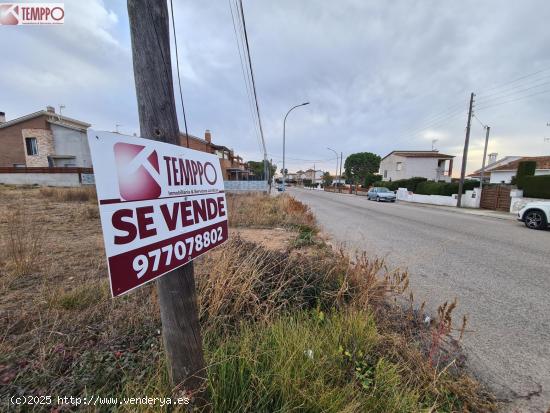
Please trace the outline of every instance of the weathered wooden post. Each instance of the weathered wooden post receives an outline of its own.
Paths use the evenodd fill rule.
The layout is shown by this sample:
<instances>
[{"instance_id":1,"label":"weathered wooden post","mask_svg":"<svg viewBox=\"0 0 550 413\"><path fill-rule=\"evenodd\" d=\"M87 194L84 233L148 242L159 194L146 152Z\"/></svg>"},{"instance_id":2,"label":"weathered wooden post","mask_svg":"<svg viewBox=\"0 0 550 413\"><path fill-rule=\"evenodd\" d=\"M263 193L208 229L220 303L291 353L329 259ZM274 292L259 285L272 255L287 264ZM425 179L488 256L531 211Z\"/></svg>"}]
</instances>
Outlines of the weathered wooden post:
<instances>
[{"instance_id":1,"label":"weathered wooden post","mask_svg":"<svg viewBox=\"0 0 550 413\"><path fill-rule=\"evenodd\" d=\"M179 144L179 132L173 88L171 65L168 10L166 1L140 0L127 0L131 36L134 73L137 97L141 137L173 144ZM156 281L160 304L163 337L171 380L174 385L192 395L195 405L204 405L206 400L205 383L206 375L199 322L193 263L186 265L170 272Z\"/></svg>"}]
</instances>

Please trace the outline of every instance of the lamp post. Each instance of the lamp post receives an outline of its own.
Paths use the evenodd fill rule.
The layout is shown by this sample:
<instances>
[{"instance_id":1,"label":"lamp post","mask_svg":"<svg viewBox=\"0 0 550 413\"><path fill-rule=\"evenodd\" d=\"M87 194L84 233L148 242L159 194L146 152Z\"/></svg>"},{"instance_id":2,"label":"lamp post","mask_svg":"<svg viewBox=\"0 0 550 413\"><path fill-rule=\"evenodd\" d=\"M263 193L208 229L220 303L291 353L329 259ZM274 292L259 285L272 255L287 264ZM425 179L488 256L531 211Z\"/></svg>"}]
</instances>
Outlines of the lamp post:
<instances>
[{"instance_id":1,"label":"lamp post","mask_svg":"<svg viewBox=\"0 0 550 413\"><path fill-rule=\"evenodd\" d=\"M333 149L327 147L327 149L335 153L336 159L336 164L335 177L335 181L338 175L338 158L339 156L337 152Z\"/></svg>"},{"instance_id":2,"label":"lamp post","mask_svg":"<svg viewBox=\"0 0 550 413\"><path fill-rule=\"evenodd\" d=\"M283 129L283 168L282 187L283 191L286 191L285 182L286 175L285 162L285 152L286 130L286 121L287 117L291 111L301 106L304 106L309 104L309 102L307 102L294 106L289 109L284 118Z\"/></svg>"}]
</instances>

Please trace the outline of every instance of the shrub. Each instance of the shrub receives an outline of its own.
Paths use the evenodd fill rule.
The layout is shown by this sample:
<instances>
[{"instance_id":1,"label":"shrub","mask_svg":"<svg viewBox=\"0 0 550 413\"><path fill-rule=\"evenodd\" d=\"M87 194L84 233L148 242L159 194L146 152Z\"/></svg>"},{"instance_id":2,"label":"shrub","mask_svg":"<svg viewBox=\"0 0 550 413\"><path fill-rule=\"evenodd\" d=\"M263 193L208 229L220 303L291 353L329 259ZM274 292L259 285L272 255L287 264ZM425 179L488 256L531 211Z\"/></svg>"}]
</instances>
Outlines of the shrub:
<instances>
[{"instance_id":1,"label":"shrub","mask_svg":"<svg viewBox=\"0 0 550 413\"><path fill-rule=\"evenodd\" d=\"M550 199L550 175L540 175L538 176L525 176L523 179L523 184L524 196L527 197L547 199Z\"/></svg>"},{"instance_id":2,"label":"shrub","mask_svg":"<svg viewBox=\"0 0 550 413\"><path fill-rule=\"evenodd\" d=\"M363 183L363 187L368 188L375 183L380 181L382 177L381 175L372 174L368 174L365 178L364 182Z\"/></svg>"},{"instance_id":3,"label":"shrub","mask_svg":"<svg viewBox=\"0 0 550 413\"><path fill-rule=\"evenodd\" d=\"M519 189L524 189L524 185L526 177L534 176L536 168L536 161L521 161L518 166L515 183Z\"/></svg>"},{"instance_id":4,"label":"shrub","mask_svg":"<svg viewBox=\"0 0 550 413\"><path fill-rule=\"evenodd\" d=\"M459 186L459 182L453 182L449 183L445 182L425 181L418 184L416 192L417 194L450 196L458 193ZM472 189L479 186L479 182L474 180L464 180L463 191L472 190Z\"/></svg>"},{"instance_id":5,"label":"shrub","mask_svg":"<svg viewBox=\"0 0 550 413\"><path fill-rule=\"evenodd\" d=\"M400 188L407 188L408 191L416 192L418 185L423 182L427 182L427 178L421 177L411 177L413 178L390 181L378 181L372 184L374 186L381 187L385 187L390 190L395 191Z\"/></svg>"}]
</instances>

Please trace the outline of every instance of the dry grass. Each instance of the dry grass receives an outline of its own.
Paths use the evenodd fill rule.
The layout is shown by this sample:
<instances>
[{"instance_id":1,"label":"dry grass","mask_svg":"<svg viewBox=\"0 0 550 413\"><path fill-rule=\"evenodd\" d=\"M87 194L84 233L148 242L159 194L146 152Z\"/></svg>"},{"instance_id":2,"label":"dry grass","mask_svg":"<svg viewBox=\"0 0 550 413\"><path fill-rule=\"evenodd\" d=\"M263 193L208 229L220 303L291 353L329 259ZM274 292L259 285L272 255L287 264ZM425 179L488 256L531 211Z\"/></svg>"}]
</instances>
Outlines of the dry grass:
<instances>
[{"instance_id":1,"label":"dry grass","mask_svg":"<svg viewBox=\"0 0 550 413\"><path fill-rule=\"evenodd\" d=\"M227 199L229 215L229 225L236 227L251 227L262 228L285 227L294 227L305 226L313 228L315 225L315 219L308 207L285 194L280 196L274 197L259 194L249 195L236 195L228 194Z\"/></svg>"},{"instance_id":2,"label":"dry grass","mask_svg":"<svg viewBox=\"0 0 550 413\"><path fill-rule=\"evenodd\" d=\"M95 189L95 185L90 187L69 188L47 187L40 188L39 192L42 197L50 199L56 202L97 202L97 195Z\"/></svg>"},{"instance_id":3,"label":"dry grass","mask_svg":"<svg viewBox=\"0 0 550 413\"><path fill-rule=\"evenodd\" d=\"M378 400L404 400L430 411L490 411L495 407L477 384L459 369L453 369L430 362L431 327L423 327L421 311L392 305L391 300L407 289L407 273L389 270L381 260L371 260L365 255L353 259L319 242L301 249L271 250L236 237L221 247L198 259L196 267L201 316L212 383L235 367L227 357L260 361L268 347L258 353L241 353L255 348L254 341L247 347L246 340L262 340L263 346L293 334L297 350L305 338L332 345L331 369L341 365L344 370L327 372L349 381L331 389L329 376L323 388L311 383L305 387L320 394L307 394L296 385L295 392L279 390L288 397L307 396L310 401L318 397L330 403L330 394L343 396L347 390L362 392L371 370L376 374L391 370L392 396L381 393ZM0 235L9 234L10 222L6 211L15 211L18 205L24 205L28 220L49 231L47 247L40 253L40 264L5 287L0 295L0 398L15 394L28 394L126 396L169 397L171 390L166 375L157 297L154 286L146 286L116 300L110 299L97 208L85 202L72 202L73 196L57 195L45 196L41 189L0 188ZM229 211L232 225L300 227L315 228L315 220L307 208L288 197L252 197L229 197ZM350 320L344 315L352 311L359 324L363 313L376 320L377 338L365 365L350 347L353 360L334 353L335 327ZM9 256L0 265L0 281L11 277L13 268ZM250 374L266 374L264 383L269 383L275 373L260 362ZM239 206L249 208L252 217L249 223L237 211ZM276 347L282 363L291 347L284 345ZM256 400L252 386L239 389ZM362 405L346 404L348 411L361 411ZM296 368L309 366L293 355ZM228 400L222 387L215 387L221 399ZM2 236L0 250L5 250L9 241ZM444 325L448 325L448 311L443 311ZM214 411L223 411L222 404L212 406ZM382 377L377 389L384 389Z\"/></svg>"},{"instance_id":4,"label":"dry grass","mask_svg":"<svg viewBox=\"0 0 550 413\"><path fill-rule=\"evenodd\" d=\"M5 251L5 257L11 275L16 277L28 274L35 270L39 264L42 251L43 251L45 238L45 230L43 224L39 221L37 222L32 215L28 213L27 208L23 202L18 204L11 209L4 211L1 219L5 226L5 230L1 234Z\"/></svg>"}]
</instances>

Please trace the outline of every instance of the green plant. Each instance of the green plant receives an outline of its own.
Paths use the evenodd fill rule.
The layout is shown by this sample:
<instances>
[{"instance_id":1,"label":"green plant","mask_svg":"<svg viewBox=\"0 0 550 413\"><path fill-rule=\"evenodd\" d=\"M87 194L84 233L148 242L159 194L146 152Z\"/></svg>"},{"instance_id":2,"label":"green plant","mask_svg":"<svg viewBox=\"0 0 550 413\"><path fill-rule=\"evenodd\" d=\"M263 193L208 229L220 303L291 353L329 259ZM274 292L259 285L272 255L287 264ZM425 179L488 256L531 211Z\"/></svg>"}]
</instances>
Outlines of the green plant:
<instances>
[{"instance_id":1,"label":"green plant","mask_svg":"<svg viewBox=\"0 0 550 413\"><path fill-rule=\"evenodd\" d=\"M423 182L419 182L416 189L416 194L450 196L458 193L459 187L459 182L445 182L425 181ZM479 182L474 180L464 180L463 191L472 190L472 189L479 186Z\"/></svg>"},{"instance_id":2,"label":"green plant","mask_svg":"<svg viewBox=\"0 0 550 413\"><path fill-rule=\"evenodd\" d=\"M547 199L550 199L550 175L539 175L537 176L525 176L523 179L523 186L524 196L527 197Z\"/></svg>"},{"instance_id":3,"label":"green plant","mask_svg":"<svg viewBox=\"0 0 550 413\"><path fill-rule=\"evenodd\" d=\"M364 180L363 185L364 188L368 188L376 182L380 181L382 177L380 176L382 175L373 174L370 174L366 175Z\"/></svg>"},{"instance_id":4,"label":"green plant","mask_svg":"<svg viewBox=\"0 0 550 413\"><path fill-rule=\"evenodd\" d=\"M298 229L298 234L294 242L294 246L299 248L300 247L312 245L316 242L314 240L316 229L312 227L305 225L301 225Z\"/></svg>"},{"instance_id":5,"label":"green plant","mask_svg":"<svg viewBox=\"0 0 550 413\"><path fill-rule=\"evenodd\" d=\"M370 152L361 152L349 155L344 162L344 170L346 178L352 182L363 182L367 176L378 171L381 159L380 156Z\"/></svg>"},{"instance_id":6,"label":"green plant","mask_svg":"<svg viewBox=\"0 0 550 413\"><path fill-rule=\"evenodd\" d=\"M528 177L534 176L536 168L536 161L520 161L518 165L517 173L515 178L515 183L519 189L524 189L525 180L527 176Z\"/></svg>"}]
</instances>

